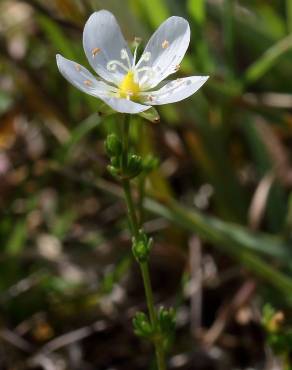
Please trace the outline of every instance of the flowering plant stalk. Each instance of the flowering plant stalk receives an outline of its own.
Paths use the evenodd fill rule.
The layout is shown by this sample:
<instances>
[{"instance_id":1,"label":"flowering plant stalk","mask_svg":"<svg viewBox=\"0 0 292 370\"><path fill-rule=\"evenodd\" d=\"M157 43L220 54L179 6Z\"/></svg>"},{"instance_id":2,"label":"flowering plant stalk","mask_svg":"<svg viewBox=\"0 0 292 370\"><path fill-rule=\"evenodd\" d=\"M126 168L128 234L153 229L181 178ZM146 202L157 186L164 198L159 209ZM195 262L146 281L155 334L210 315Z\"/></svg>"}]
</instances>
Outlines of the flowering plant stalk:
<instances>
[{"instance_id":1,"label":"flowering plant stalk","mask_svg":"<svg viewBox=\"0 0 292 370\"><path fill-rule=\"evenodd\" d=\"M128 212L129 223L132 236L132 251L135 258L139 265L143 280L149 316L149 318L142 312L136 313L133 322L135 333L139 336L149 339L154 344L157 361L158 369L162 370L166 369L165 360L165 351L168 338L171 333L174 329L174 317L173 310L167 310L161 307L158 313L155 308L149 270L149 257L152 241L145 233L138 219L138 213L133 200L131 183L133 179L140 175L143 171L143 162L142 158L134 154L129 154L129 139L130 115L125 115L122 130L122 142L114 135L109 135L105 143L106 150L111 158L112 165L108 167L110 172L116 177L120 179L123 189ZM151 163L147 162L147 171L151 167ZM155 167L155 159L151 162Z\"/></svg>"},{"instance_id":2,"label":"flowering plant stalk","mask_svg":"<svg viewBox=\"0 0 292 370\"><path fill-rule=\"evenodd\" d=\"M121 139L112 133L105 140L105 147L110 159L109 171L122 185L127 206L130 229L132 237L132 252L139 265L144 285L149 317L142 312L138 312L133 319L134 330L137 335L146 338L152 342L155 348L158 370L166 370L165 352L175 326L173 309L155 309L149 269L149 256L153 240L147 236L143 229L141 220L138 216L139 208L134 202L132 194L132 181L139 176L143 178L154 168L157 162L152 158L143 158L129 151L129 131L131 114L139 114L143 117L156 122L159 116L153 106L172 103L185 99L195 93L207 80L209 76L192 76L168 81L164 79L179 70L181 61L188 47L190 40L190 28L188 23L184 18L174 16L167 19L151 37L140 57L138 51L139 44L137 42L133 54L126 43L116 19L110 12L104 10L91 14L85 26L83 36L83 44L86 55L90 64L100 77L95 77L84 67L57 54L57 64L60 71L65 78L81 91L100 99L114 111L124 115Z\"/></svg>"}]
</instances>

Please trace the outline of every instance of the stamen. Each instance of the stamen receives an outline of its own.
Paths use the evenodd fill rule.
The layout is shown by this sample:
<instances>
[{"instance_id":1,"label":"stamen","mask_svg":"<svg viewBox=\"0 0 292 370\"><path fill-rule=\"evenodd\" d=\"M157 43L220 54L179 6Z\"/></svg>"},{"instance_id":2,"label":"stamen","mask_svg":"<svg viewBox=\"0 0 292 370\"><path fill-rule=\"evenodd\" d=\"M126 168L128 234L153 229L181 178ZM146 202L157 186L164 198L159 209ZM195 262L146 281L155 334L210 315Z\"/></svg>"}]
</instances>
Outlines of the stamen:
<instances>
[{"instance_id":1,"label":"stamen","mask_svg":"<svg viewBox=\"0 0 292 370\"><path fill-rule=\"evenodd\" d=\"M137 44L134 51L134 55L133 60L132 67L133 69L136 63L137 53L137 51L139 44Z\"/></svg>"},{"instance_id":2,"label":"stamen","mask_svg":"<svg viewBox=\"0 0 292 370\"><path fill-rule=\"evenodd\" d=\"M85 79L84 84L88 86L92 86L93 85L92 81L88 80L86 80Z\"/></svg>"},{"instance_id":3,"label":"stamen","mask_svg":"<svg viewBox=\"0 0 292 370\"><path fill-rule=\"evenodd\" d=\"M165 49L169 47L169 41L168 40L164 40L161 45L163 49Z\"/></svg>"},{"instance_id":4,"label":"stamen","mask_svg":"<svg viewBox=\"0 0 292 370\"><path fill-rule=\"evenodd\" d=\"M127 72L129 71L129 67L128 69L124 64L119 61L115 60L113 60L107 63L107 69L110 71L115 71L117 68L118 65L120 67Z\"/></svg>"},{"instance_id":5,"label":"stamen","mask_svg":"<svg viewBox=\"0 0 292 370\"><path fill-rule=\"evenodd\" d=\"M132 66L130 60L129 56L126 49L122 49L121 52L121 58L122 60L126 60L128 64L129 69L131 69Z\"/></svg>"},{"instance_id":6,"label":"stamen","mask_svg":"<svg viewBox=\"0 0 292 370\"><path fill-rule=\"evenodd\" d=\"M153 102L154 98L152 95L148 95L147 97L150 102Z\"/></svg>"},{"instance_id":7,"label":"stamen","mask_svg":"<svg viewBox=\"0 0 292 370\"><path fill-rule=\"evenodd\" d=\"M135 36L134 39L133 43L136 49L141 43L142 41L142 38L140 37Z\"/></svg>"},{"instance_id":8,"label":"stamen","mask_svg":"<svg viewBox=\"0 0 292 370\"><path fill-rule=\"evenodd\" d=\"M175 66L175 72L179 71L180 67L181 67L180 64L179 64Z\"/></svg>"},{"instance_id":9,"label":"stamen","mask_svg":"<svg viewBox=\"0 0 292 370\"><path fill-rule=\"evenodd\" d=\"M75 68L79 73L81 70L81 66L79 64L75 64Z\"/></svg>"},{"instance_id":10,"label":"stamen","mask_svg":"<svg viewBox=\"0 0 292 370\"><path fill-rule=\"evenodd\" d=\"M94 58L101 50L101 49L97 47L93 49L92 50L92 57Z\"/></svg>"},{"instance_id":11,"label":"stamen","mask_svg":"<svg viewBox=\"0 0 292 370\"><path fill-rule=\"evenodd\" d=\"M136 72L141 73L139 72L148 71L152 71L154 74L154 71L152 67L150 67L144 66L146 67L142 67L138 69L136 69Z\"/></svg>"},{"instance_id":12,"label":"stamen","mask_svg":"<svg viewBox=\"0 0 292 370\"><path fill-rule=\"evenodd\" d=\"M135 68L139 67L139 66L143 61L148 62L150 60L151 56L151 52L144 52L141 57L139 61L135 67Z\"/></svg>"},{"instance_id":13,"label":"stamen","mask_svg":"<svg viewBox=\"0 0 292 370\"><path fill-rule=\"evenodd\" d=\"M147 62L148 61L150 60L151 56L151 52L145 52L142 56L143 60Z\"/></svg>"}]
</instances>

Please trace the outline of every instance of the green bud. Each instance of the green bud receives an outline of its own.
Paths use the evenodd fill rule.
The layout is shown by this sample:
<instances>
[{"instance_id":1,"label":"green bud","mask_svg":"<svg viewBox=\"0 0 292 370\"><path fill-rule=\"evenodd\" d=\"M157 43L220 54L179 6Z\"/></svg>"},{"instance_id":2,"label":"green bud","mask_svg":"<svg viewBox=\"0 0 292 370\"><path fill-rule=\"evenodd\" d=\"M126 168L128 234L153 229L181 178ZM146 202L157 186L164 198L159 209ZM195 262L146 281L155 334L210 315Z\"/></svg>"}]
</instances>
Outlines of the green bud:
<instances>
[{"instance_id":1,"label":"green bud","mask_svg":"<svg viewBox=\"0 0 292 370\"><path fill-rule=\"evenodd\" d=\"M147 316L142 312L137 312L134 317L132 322L133 322L134 331L137 336L144 337L148 338L152 336L154 331L150 322L149 321Z\"/></svg>"},{"instance_id":2,"label":"green bud","mask_svg":"<svg viewBox=\"0 0 292 370\"><path fill-rule=\"evenodd\" d=\"M115 134L111 134L107 136L105 143L105 148L107 153L110 157L114 156L118 156L121 155L122 151L122 144L121 142Z\"/></svg>"},{"instance_id":3,"label":"green bud","mask_svg":"<svg viewBox=\"0 0 292 370\"><path fill-rule=\"evenodd\" d=\"M142 159L140 156L134 154L130 154L128 158L128 163L127 167L126 172L127 175L132 178L138 176L141 172L143 168Z\"/></svg>"},{"instance_id":4,"label":"green bud","mask_svg":"<svg viewBox=\"0 0 292 370\"><path fill-rule=\"evenodd\" d=\"M146 156L143 161L143 169L146 174L150 173L151 172L158 167L159 163L159 159L158 158L150 154Z\"/></svg>"},{"instance_id":5,"label":"green bud","mask_svg":"<svg viewBox=\"0 0 292 370\"><path fill-rule=\"evenodd\" d=\"M166 337L172 333L174 333L173 332L175 328L175 313L173 309L174 308L166 309L164 307L160 307L158 314L158 318L160 330Z\"/></svg>"},{"instance_id":6,"label":"green bud","mask_svg":"<svg viewBox=\"0 0 292 370\"><path fill-rule=\"evenodd\" d=\"M114 156L115 157L111 157L110 161L112 166L116 168L119 168L120 163L119 158Z\"/></svg>"},{"instance_id":7,"label":"green bud","mask_svg":"<svg viewBox=\"0 0 292 370\"><path fill-rule=\"evenodd\" d=\"M119 169L111 165L108 165L107 168L108 172L114 177L116 177L120 175L119 170Z\"/></svg>"},{"instance_id":8,"label":"green bud","mask_svg":"<svg viewBox=\"0 0 292 370\"><path fill-rule=\"evenodd\" d=\"M133 238L132 249L133 254L138 263L142 263L147 261L148 260L152 244L152 239L147 237L147 235L142 231L140 231L139 234L138 238Z\"/></svg>"}]
</instances>

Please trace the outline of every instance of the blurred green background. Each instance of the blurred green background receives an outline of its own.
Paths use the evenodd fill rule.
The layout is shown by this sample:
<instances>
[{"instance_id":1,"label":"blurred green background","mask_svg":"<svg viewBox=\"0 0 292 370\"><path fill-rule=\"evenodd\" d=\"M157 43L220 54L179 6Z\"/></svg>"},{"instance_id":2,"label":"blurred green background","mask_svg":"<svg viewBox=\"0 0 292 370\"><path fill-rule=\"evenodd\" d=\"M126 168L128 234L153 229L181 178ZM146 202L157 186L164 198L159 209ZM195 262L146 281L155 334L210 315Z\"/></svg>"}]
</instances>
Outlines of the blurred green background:
<instances>
[{"instance_id":1,"label":"blurred green background","mask_svg":"<svg viewBox=\"0 0 292 370\"><path fill-rule=\"evenodd\" d=\"M192 31L190 47L178 75L210 75L210 79L198 93L182 103L159 107L161 123L154 124L135 117L131 133L132 143L141 154L153 153L160 158L160 166L149 177L145 202L145 228L156 240L151 262L156 303L175 306L178 314L177 337L170 356L169 368L204 369L263 368L275 358L266 348L261 321L261 309L267 302L283 313L283 330L290 331L292 303L292 59L292 0L274 0L95 0L0 0L0 251L0 367L6 369L40 368L49 369L146 369L152 352L150 348L133 337L131 319L136 308L144 309L141 281L130 255L126 215L120 188L106 172L107 159L102 145L106 134L113 131L119 132L120 120L118 116L99 116L100 101L78 91L61 76L56 67L55 55L59 53L88 67L82 47L82 29L87 18L94 10L107 9L115 14L128 41L140 36L145 44L154 30L170 15L179 15L188 19Z\"/></svg>"}]
</instances>

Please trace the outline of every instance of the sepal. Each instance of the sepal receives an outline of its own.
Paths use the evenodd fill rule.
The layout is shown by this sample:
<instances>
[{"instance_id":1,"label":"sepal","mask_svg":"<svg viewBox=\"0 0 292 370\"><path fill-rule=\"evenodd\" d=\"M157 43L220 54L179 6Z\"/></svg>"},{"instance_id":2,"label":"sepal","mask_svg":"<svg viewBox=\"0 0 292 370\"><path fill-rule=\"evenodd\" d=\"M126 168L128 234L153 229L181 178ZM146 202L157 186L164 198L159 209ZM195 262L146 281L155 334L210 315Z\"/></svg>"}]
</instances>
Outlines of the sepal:
<instances>
[{"instance_id":1,"label":"sepal","mask_svg":"<svg viewBox=\"0 0 292 370\"><path fill-rule=\"evenodd\" d=\"M139 112L139 116L153 123L159 123L160 121L160 117L157 111L154 107L152 107L148 109L147 110L140 113Z\"/></svg>"}]
</instances>

